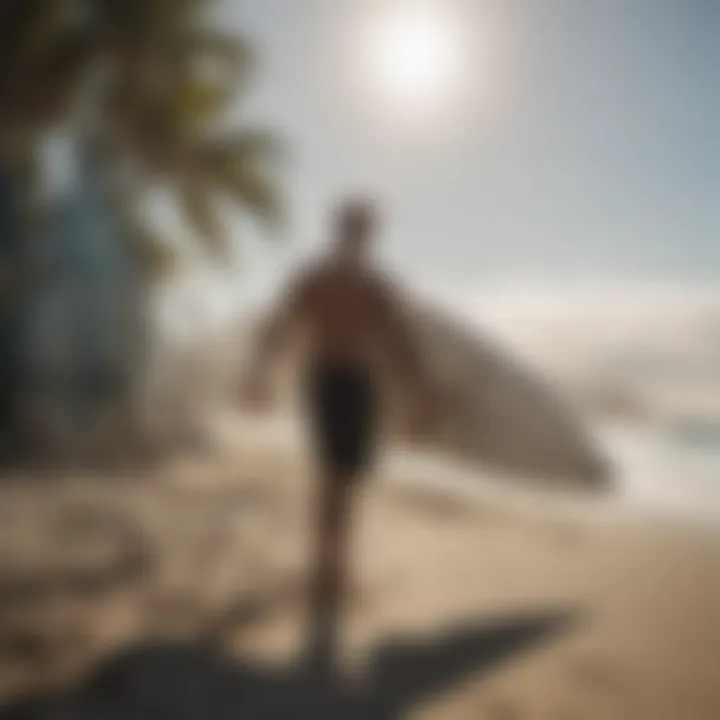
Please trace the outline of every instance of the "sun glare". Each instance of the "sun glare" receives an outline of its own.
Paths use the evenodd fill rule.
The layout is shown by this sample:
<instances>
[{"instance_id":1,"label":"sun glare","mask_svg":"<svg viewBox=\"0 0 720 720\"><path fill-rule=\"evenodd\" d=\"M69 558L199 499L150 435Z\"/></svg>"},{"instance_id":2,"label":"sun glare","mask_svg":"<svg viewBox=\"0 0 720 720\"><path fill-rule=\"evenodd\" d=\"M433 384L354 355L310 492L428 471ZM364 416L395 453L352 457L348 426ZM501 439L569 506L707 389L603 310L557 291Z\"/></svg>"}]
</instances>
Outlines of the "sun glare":
<instances>
[{"instance_id":1,"label":"sun glare","mask_svg":"<svg viewBox=\"0 0 720 720\"><path fill-rule=\"evenodd\" d=\"M443 2L427 0L405 0L380 11L368 21L364 52L366 63L366 80L376 92L398 109L406 108L412 111L433 107L450 100L460 87L463 77L469 70L466 66L465 50L459 20L455 18Z\"/></svg>"}]
</instances>

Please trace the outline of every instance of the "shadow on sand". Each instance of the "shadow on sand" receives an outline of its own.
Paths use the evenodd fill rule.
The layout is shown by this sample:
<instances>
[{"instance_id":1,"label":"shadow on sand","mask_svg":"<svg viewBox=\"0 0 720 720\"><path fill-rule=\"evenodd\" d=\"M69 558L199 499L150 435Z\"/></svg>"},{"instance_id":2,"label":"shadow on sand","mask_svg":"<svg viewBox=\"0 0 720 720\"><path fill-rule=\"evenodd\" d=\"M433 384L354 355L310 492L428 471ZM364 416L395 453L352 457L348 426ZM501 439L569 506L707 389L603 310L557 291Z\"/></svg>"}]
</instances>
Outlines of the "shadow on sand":
<instances>
[{"instance_id":1,"label":"shadow on sand","mask_svg":"<svg viewBox=\"0 0 720 720\"><path fill-rule=\"evenodd\" d=\"M372 655L363 678L353 683L331 675L318 675L300 664L273 671L236 661L207 646L185 644L149 643L127 650L106 663L80 687L67 694L33 699L0 710L0 720L115 720L135 718L167 720L312 719L356 719L389 720L403 717L405 713L471 676L479 680L496 665L566 630L576 615L566 612L549 612L491 619L480 624L461 626L446 634L417 640L383 643Z\"/></svg>"}]
</instances>

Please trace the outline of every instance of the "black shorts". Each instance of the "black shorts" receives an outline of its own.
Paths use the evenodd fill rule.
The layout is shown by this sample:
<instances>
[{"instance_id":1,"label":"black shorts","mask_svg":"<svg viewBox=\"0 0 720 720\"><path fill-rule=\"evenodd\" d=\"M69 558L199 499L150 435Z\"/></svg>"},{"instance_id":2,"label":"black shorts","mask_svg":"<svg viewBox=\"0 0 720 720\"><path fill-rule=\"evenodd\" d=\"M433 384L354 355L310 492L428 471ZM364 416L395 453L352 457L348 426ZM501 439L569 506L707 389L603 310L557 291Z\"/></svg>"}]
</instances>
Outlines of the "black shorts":
<instances>
[{"instance_id":1,"label":"black shorts","mask_svg":"<svg viewBox=\"0 0 720 720\"><path fill-rule=\"evenodd\" d=\"M308 406L313 441L320 463L326 471L345 476L349 480L355 478L371 464L374 454L376 413L374 388L370 372L361 366L319 362L310 367L308 382Z\"/></svg>"}]
</instances>

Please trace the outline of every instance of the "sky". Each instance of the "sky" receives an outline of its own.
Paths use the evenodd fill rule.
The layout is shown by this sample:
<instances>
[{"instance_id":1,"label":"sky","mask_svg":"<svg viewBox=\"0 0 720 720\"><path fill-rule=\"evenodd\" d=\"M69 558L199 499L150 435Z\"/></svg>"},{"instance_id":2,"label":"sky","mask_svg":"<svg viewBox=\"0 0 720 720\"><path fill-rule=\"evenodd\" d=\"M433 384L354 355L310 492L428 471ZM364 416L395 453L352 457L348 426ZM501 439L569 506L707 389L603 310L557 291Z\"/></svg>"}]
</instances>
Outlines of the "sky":
<instances>
[{"instance_id":1,"label":"sky","mask_svg":"<svg viewBox=\"0 0 720 720\"><path fill-rule=\"evenodd\" d=\"M231 114L231 122L272 127L287 140L288 160L281 174L290 209L282 244L255 242L253 229L237 218L233 229L240 248L240 270L197 283L192 302L223 308L266 296L301 259L328 239L328 211L345 193L364 192L376 197L384 215L379 253L396 274L414 287L470 295L485 287L609 283L676 283L713 285L720 277L720 84L715 76L720 65L720 3L713 0L221 0L217 19L224 28L246 35L258 49L258 74ZM379 6L436 4L461 31L456 37L463 50L456 76L463 90L453 94L431 91L418 111L399 90L381 93L382 77L357 71L376 51L363 33L380 15Z\"/></svg>"},{"instance_id":2,"label":"sky","mask_svg":"<svg viewBox=\"0 0 720 720\"><path fill-rule=\"evenodd\" d=\"M278 129L288 139L291 155L285 179L291 203L290 254L325 238L327 208L346 191L367 191L379 199L385 215L383 253L402 273L420 280L471 283L480 278L557 277L596 275L682 279L716 279L720 274L720 88L716 75L720 63L720 4L712 0L444 0L449 14L462 23L472 50L462 68L472 99L448 108L434 128L414 121L357 80L353 55L370 51L358 39L362 18L373 13L370 0L223 0L222 24L239 29L255 42L260 52L259 72L251 92L237 109L238 119L260 121Z\"/></svg>"}]
</instances>

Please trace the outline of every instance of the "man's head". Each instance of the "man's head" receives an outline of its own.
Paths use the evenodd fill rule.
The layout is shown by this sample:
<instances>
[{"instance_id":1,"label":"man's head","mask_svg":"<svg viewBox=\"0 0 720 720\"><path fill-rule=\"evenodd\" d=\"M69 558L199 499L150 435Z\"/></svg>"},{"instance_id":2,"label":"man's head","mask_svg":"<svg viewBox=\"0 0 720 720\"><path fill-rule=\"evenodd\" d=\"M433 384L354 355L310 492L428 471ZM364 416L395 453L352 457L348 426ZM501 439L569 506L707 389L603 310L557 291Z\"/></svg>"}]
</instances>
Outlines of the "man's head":
<instances>
[{"instance_id":1,"label":"man's head","mask_svg":"<svg viewBox=\"0 0 720 720\"><path fill-rule=\"evenodd\" d=\"M336 235L339 251L344 255L356 258L364 253L375 232L377 221L377 212L375 206L370 200L362 199L350 199L342 202L337 208L335 221L336 225Z\"/></svg>"}]
</instances>

